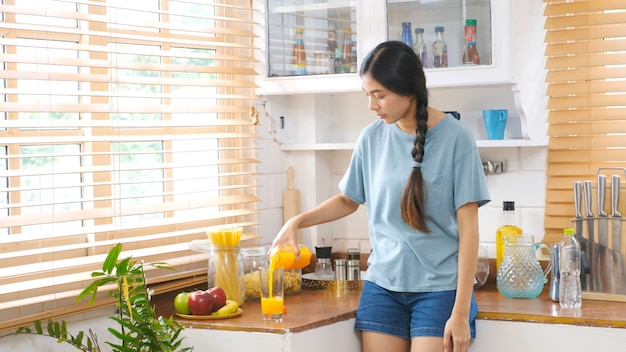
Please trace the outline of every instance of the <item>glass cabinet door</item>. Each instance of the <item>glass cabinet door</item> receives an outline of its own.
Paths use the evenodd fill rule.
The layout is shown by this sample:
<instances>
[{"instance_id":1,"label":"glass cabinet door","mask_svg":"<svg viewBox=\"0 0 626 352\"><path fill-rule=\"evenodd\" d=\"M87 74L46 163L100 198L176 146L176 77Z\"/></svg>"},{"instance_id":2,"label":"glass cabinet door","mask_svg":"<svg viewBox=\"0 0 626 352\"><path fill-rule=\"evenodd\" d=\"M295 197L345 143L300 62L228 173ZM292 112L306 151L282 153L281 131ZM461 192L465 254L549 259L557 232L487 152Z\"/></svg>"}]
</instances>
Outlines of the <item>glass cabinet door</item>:
<instances>
[{"instance_id":1,"label":"glass cabinet door","mask_svg":"<svg viewBox=\"0 0 626 352\"><path fill-rule=\"evenodd\" d=\"M387 0L388 39L393 40L399 40L411 45L418 54L426 50L424 60L426 69L435 68L493 65L492 44L492 17L491 0ZM438 31L440 38L444 40L447 48L447 65L442 63L445 59L445 55L441 55L443 50L437 41ZM420 48L419 40L421 36L425 45Z\"/></svg>"},{"instance_id":2,"label":"glass cabinet door","mask_svg":"<svg viewBox=\"0 0 626 352\"><path fill-rule=\"evenodd\" d=\"M356 1L342 0L268 0L268 33L267 44L268 76L273 77L355 73L357 69L357 20Z\"/></svg>"}]
</instances>

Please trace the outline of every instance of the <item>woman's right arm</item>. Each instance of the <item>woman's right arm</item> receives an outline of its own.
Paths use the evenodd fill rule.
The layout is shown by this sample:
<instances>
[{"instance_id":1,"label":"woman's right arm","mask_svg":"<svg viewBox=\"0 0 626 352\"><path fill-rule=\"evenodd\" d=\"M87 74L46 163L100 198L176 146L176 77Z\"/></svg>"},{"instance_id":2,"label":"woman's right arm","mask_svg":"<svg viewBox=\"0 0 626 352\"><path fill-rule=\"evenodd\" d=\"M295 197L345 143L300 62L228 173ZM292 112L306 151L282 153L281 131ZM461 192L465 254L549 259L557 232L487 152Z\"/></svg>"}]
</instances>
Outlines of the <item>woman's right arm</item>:
<instances>
[{"instance_id":1,"label":"woman's right arm","mask_svg":"<svg viewBox=\"0 0 626 352\"><path fill-rule=\"evenodd\" d=\"M312 209L294 216L285 223L273 241L269 252L275 247L285 244L290 244L296 251L299 256L299 251L296 238L296 230L316 225L333 221L344 217L351 214L357 210L360 205L343 194L338 194L328 199Z\"/></svg>"}]
</instances>

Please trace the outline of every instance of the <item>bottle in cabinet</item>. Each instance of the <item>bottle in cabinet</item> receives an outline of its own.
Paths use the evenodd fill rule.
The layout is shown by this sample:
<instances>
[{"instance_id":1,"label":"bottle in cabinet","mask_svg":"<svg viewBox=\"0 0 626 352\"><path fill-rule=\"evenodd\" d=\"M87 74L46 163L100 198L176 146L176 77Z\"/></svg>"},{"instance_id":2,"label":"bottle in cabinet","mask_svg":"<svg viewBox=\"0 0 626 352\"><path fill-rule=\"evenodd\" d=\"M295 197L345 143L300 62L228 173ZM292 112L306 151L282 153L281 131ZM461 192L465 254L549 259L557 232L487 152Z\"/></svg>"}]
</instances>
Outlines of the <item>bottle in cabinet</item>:
<instances>
[{"instance_id":1,"label":"bottle in cabinet","mask_svg":"<svg viewBox=\"0 0 626 352\"><path fill-rule=\"evenodd\" d=\"M341 72L345 73L349 72L352 59L351 57L352 53L352 33L351 28L344 28L343 56L343 62Z\"/></svg>"},{"instance_id":2,"label":"bottle in cabinet","mask_svg":"<svg viewBox=\"0 0 626 352\"><path fill-rule=\"evenodd\" d=\"M328 31L327 40L327 50L333 55L338 47L337 36L336 31L334 26L331 26Z\"/></svg>"},{"instance_id":3,"label":"bottle in cabinet","mask_svg":"<svg viewBox=\"0 0 626 352\"><path fill-rule=\"evenodd\" d=\"M402 42L406 44L411 47L413 46L413 40L411 30L411 23L409 22L402 22L402 39L401 37Z\"/></svg>"},{"instance_id":4,"label":"bottle in cabinet","mask_svg":"<svg viewBox=\"0 0 626 352\"><path fill-rule=\"evenodd\" d=\"M335 52L333 65L334 71L337 74L342 72L343 60L342 48L336 48Z\"/></svg>"},{"instance_id":5,"label":"bottle in cabinet","mask_svg":"<svg viewBox=\"0 0 626 352\"><path fill-rule=\"evenodd\" d=\"M462 64L471 64L478 65L480 64L480 60L478 52L476 45L476 19L467 19L465 27L465 43L462 61Z\"/></svg>"},{"instance_id":6,"label":"bottle in cabinet","mask_svg":"<svg viewBox=\"0 0 626 352\"><path fill-rule=\"evenodd\" d=\"M428 67L428 52L426 43L424 39L424 28L415 28L415 39L414 50L420 59L420 60L424 69Z\"/></svg>"},{"instance_id":7,"label":"bottle in cabinet","mask_svg":"<svg viewBox=\"0 0 626 352\"><path fill-rule=\"evenodd\" d=\"M444 38L444 27L440 26L435 28L436 35L436 39L433 44L433 67L438 68L443 68L448 67L448 61L447 44Z\"/></svg>"},{"instance_id":8,"label":"bottle in cabinet","mask_svg":"<svg viewBox=\"0 0 626 352\"><path fill-rule=\"evenodd\" d=\"M293 46L292 59L292 75L307 75L306 66L306 53L304 43L304 31L302 27L297 27L295 30L295 37Z\"/></svg>"}]
</instances>

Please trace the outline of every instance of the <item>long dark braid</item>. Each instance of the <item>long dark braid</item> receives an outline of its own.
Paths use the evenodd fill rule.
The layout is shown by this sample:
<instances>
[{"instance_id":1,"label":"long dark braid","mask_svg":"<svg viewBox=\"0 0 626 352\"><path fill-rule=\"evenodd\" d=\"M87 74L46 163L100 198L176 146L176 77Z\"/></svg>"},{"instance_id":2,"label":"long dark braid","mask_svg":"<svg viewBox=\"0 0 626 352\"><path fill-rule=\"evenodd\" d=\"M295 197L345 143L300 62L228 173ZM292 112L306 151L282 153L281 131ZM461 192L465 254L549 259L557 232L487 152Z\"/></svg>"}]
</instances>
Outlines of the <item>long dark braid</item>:
<instances>
[{"instance_id":1,"label":"long dark braid","mask_svg":"<svg viewBox=\"0 0 626 352\"><path fill-rule=\"evenodd\" d=\"M428 111L428 95L425 76L420 60L410 47L400 41L388 41L380 44L370 52L361 65L360 75L368 74L389 90L401 95L415 98L417 105L415 116L417 124L416 131L416 136L411 154L414 162L414 167L404 187L401 199L400 209L403 220L412 228L426 233L430 232L426 224L426 218L424 208L425 192L421 168L424 155L424 148L427 129Z\"/></svg>"}]
</instances>

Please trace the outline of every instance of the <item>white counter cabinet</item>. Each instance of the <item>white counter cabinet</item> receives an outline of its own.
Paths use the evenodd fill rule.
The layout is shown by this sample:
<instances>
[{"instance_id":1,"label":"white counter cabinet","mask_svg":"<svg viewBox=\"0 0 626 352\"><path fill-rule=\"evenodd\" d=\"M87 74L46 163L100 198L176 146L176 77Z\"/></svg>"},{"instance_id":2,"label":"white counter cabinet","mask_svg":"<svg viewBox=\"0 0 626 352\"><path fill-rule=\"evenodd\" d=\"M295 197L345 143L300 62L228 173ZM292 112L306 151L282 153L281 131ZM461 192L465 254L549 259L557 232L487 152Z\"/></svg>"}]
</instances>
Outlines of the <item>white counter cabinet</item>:
<instances>
[{"instance_id":1,"label":"white counter cabinet","mask_svg":"<svg viewBox=\"0 0 626 352\"><path fill-rule=\"evenodd\" d=\"M498 352L505 351L509 352L552 351L584 352L595 351L612 351L621 350L626 338L626 329L559 324L550 324L523 322L511 322L495 320L477 320L477 337L469 348L469 352Z\"/></svg>"},{"instance_id":2,"label":"white counter cabinet","mask_svg":"<svg viewBox=\"0 0 626 352\"><path fill-rule=\"evenodd\" d=\"M255 332L191 329L186 329L183 333L186 344L194 346L194 351L227 352L311 352L328 351L357 352L361 351L361 345L360 334L354 331L354 318L332 324L301 332L284 334Z\"/></svg>"}]
</instances>

